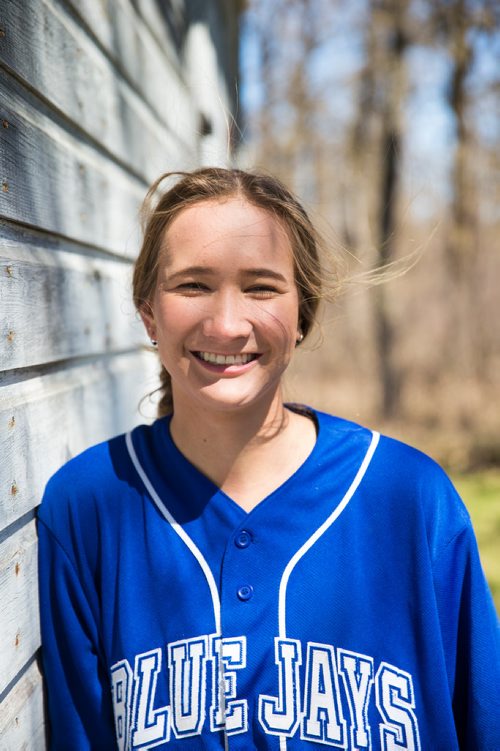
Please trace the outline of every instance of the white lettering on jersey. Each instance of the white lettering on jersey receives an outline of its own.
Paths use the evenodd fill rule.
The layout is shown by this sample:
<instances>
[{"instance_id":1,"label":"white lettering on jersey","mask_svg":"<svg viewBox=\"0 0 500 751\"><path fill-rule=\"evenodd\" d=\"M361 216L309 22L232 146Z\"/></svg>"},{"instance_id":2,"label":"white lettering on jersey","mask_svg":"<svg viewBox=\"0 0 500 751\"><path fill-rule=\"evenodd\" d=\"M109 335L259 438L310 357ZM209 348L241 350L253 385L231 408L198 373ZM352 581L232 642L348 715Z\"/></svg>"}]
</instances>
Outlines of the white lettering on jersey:
<instances>
[{"instance_id":1,"label":"white lettering on jersey","mask_svg":"<svg viewBox=\"0 0 500 751\"><path fill-rule=\"evenodd\" d=\"M329 645L308 642L307 649L305 684L304 716L302 726L301 737L306 740L317 740L327 745L346 748L346 723L342 716L342 708L340 698L334 648Z\"/></svg>"},{"instance_id":2,"label":"white lettering on jersey","mask_svg":"<svg viewBox=\"0 0 500 751\"><path fill-rule=\"evenodd\" d=\"M240 637L223 639L219 636L211 636L211 654L213 659L212 680L212 705L210 711L211 732L225 728L228 735L245 732L248 728L248 703L246 699L235 701L236 694L237 669L242 669L246 667L246 637Z\"/></svg>"},{"instance_id":3,"label":"white lettering on jersey","mask_svg":"<svg viewBox=\"0 0 500 751\"><path fill-rule=\"evenodd\" d=\"M171 710L168 706L154 710L153 707L156 690L157 678L161 668L162 649L158 648L136 656L134 674L134 695L132 719L132 748L137 749L149 749L169 740L170 732L169 715Z\"/></svg>"},{"instance_id":4,"label":"white lettering on jersey","mask_svg":"<svg viewBox=\"0 0 500 751\"><path fill-rule=\"evenodd\" d=\"M415 704L412 678L410 674L387 663L383 662L378 669L376 677L376 705L384 721L380 726L381 751L420 751L420 741L417 718L414 712Z\"/></svg>"},{"instance_id":5,"label":"white lettering on jersey","mask_svg":"<svg viewBox=\"0 0 500 751\"><path fill-rule=\"evenodd\" d=\"M338 667L343 681L348 702L351 720L350 735L351 744L349 748L353 751L371 750L371 732L368 720L368 710L370 695L374 681L374 675L373 658L338 648Z\"/></svg>"},{"instance_id":6,"label":"white lettering on jersey","mask_svg":"<svg viewBox=\"0 0 500 751\"><path fill-rule=\"evenodd\" d=\"M272 697L264 695L259 696L259 721L268 734L292 736L297 729L300 717L300 696L299 667L301 663L301 643L294 639L283 639L275 637L275 661L279 669L279 697Z\"/></svg>"},{"instance_id":7,"label":"white lettering on jersey","mask_svg":"<svg viewBox=\"0 0 500 751\"><path fill-rule=\"evenodd\" d=\"M411 674L383 661L374 676L374 659L370 656L320 643L308 642L303 687L301 683L302 646L299 640L278 637L274 639L275 663L278 667L276 697L262 694L258 698L258 721L267 735L280 736L280 747L286 747L287 739L300 733L301 739L318 746L329 746L357 751L372 751L374 727L369 725L368 709L374 702L382 719L379 725L381 751L422 751L415 705L413 681ZM126 658L110 666L110 676L118 751L144 751L169 742L171 735L179 739L188 739L204 732L207 710L211 721L205 732L222 732L227 736L249 732L248 700L237 697L237 671L244 670L250 657L245 636L223 638L217 633L174 642L164 646L168 664L162 673L162 649L158 648L135 656L134 671ZM158 679L168 683L170 698L168 706L154 707ZM343 713L347 706L350 717L349 734ZM272 664L258 669L276 671Z\"/></svg>"},{"instance_id":8,"label":"white lettering on jersey","mask_svg":"<svg viewBox=\"0 0 500 751\"><path fill-rule=\"evenodd\" d=\"M124 660L114 665L111 669L112 699L113 699L115 722L115 728L118 751L129 751L130 745L129 733L130 713L133 683L133 674L128 661Z\"/></svg>"},{"instance_id":9,"label":"white lettering on jersey","mask_svg":"<svg viewBox=\"0 0 500 751\"><path fill-rule=\"evenodd\" d=\"M175 642L168 645L169 682L172 726L175 736L179 738L200 734L205 718L206 663L207 647L207 636L196 638Z\"/></svg>"}]
</instances>

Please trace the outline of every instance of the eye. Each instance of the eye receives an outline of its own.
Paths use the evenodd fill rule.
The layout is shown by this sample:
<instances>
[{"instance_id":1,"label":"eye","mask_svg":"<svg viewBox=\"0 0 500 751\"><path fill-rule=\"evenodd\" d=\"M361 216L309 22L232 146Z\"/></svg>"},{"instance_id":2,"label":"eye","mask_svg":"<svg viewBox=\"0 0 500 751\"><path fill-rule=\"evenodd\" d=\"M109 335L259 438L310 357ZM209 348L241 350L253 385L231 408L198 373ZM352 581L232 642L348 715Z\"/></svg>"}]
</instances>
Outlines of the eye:
<instances>
[{"instance_id":1,"label":"eye","mask_svg":"<svg viewBox=\"0 0 500 751\"><path fill-rule=\"evenodd\" d=\"M204 293L210 291L210 289L207 285L200 282L193 281L182 283L175 286L174 291L190 295L195 295Z\"/></svg>"},{"instance_id":2,"label":"eye","mask_svg":"<svg viewBox=\"0 0 500 751\"><path fill-rule=\"evenodd\" d=\"M279 294L279 290L275 286L268 284L255 284L245 290L246 293L258 298L269 298Z\"/></svg>"}]
</instances>

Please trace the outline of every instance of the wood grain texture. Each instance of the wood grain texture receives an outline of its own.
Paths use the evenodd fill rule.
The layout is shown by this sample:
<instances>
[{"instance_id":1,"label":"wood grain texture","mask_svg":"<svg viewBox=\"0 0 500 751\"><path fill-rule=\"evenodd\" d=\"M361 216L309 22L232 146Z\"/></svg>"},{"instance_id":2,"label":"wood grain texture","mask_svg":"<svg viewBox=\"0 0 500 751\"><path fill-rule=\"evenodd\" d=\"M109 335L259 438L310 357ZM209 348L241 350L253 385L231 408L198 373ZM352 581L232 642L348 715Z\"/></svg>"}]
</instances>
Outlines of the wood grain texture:
<instances>
[{"instance_id":1,"label":"wood grain texture","mask_svg":"<svg viewBox=\"0 0 500 751\"><path fill-rule=\"evenodd\" d=\"M45 747L45 734L43 710L43 695L42 680L39 668L35 660L10 693L0 705L0 751L42 751Z\"/></svg>"},{"instance_id":2,"label":"wood grain texture","mask_svg":"<svg viewBox=\"0 0 500 751\"><path fill-rule=\"evenodd\" d=\"M137 423L148 421L154 416L154 408L145 406L146 413L139 414L138 406L142 397L156 388L157 357L153 354L132 352L92 359L81 364L68 364L64 370L58 370L3 386L0 410L0 531L39 504L47 480L64 462L88 446L131 428Z\"/></svg>"},{"instance_id":3,"label":"wood grain texture","mask_svg":"<svg viewBox=\"0 0 500 751\"><path fill-rule=\"evenodd\" d=\"M40 635L38 619L37 554L37 543L34 519L0 544L0 591L2 595L2 606L0 610L0 677L0 695L40 646Z\"/></svg>"},{"instance_id":4,"label":"wood grain texture","mask_svg":"<svg viewBox=\"0 0 500 751\"><path fill-rule=\"evenodd\" d=\"M57 122L48 116L29 93L24 90L17 81L6 75L0 78L0 99L2 103L2 116L10 126L0 129L0 170L2 177L2 190L0 194L0 216L69 237L80 242L104 248L119 255L135 255L137 245L131 241L137 222L137 214L147 186L80 139L61 122Z\"/></svg>"},{"instance_id":5,"label":"wood grain texture","mask_svg":"<svg viewBox=\"0 0 500 751\"><path fill-rule=\"evenodd\" d=\"M227 163L229 156L227 144L229 140L233 122L230 110L227 83L222 81L220 73L218 56L213 44L208 25L198 21L190 27L187 34L185 44L185 58L192 96L198 110L203 116L209 126L206 134L199 142L198 158L201 164L210 165Z\"/></svg>"},{"instance_id":6,"label":"wood grain texture","mask_svg":"<svg viewBox=\"0 0 500 751\"><path fill-rule=\"evenodd\" d=\"M192 101L191 92L185 97L189 86L182 51L183 37L187 31L185 23L185 11L181 10L180 29L181 39L176 47L167 23L165 6L173 3L156 2L157 9L154 15L154 34L137 9L137 4L121 0L103 0L99 2L92 0L67 0L67 5L73 9L113 62L116 68L144 98L161 122L169 124L169 128L190 144L195 143L198 135L198 112Z\"/></svg>"},{"instance_id":7,"label":"wood grain texture","mask_svg":"<svg viewBox=\"0 0 500 751\"><path fill-rule=\"evenodd\" d=\"M28 367L84 355L92 355L128 349L148 342L131 301L131 265L117 260L100 258L63 250L64 243L47 242L40 238L26 242L26 234L5 228L3 234L0 227L0 307L4 311L0 324L0 370Z\"/></svg>"},{"instance_id":8,"label":"wood grain texture","mask_svg":"<svg viewBox=\"0 0 500 751\"><path fill-rule=\"evenodd\" d=\"M71 15L63 13L59 5L38 0L25 0L24 4L6 1L1 18L7 34L0 41L0 61L10 68L55 107L98 142L120 161L149 182L162 171L175 166L180 167L189 153L194 154L196 145L195 117L187 88L180 80L177 72L162 59L162 65L154 79L144 77L139 90L129 84L109 58ZM150 104L159 100L169 108L160 114ZM94 14L103 6L93 1ZM157 83L161 76L161 89ZM134 14L131 4L129 14Z\"/></svg>"}]
</instances>

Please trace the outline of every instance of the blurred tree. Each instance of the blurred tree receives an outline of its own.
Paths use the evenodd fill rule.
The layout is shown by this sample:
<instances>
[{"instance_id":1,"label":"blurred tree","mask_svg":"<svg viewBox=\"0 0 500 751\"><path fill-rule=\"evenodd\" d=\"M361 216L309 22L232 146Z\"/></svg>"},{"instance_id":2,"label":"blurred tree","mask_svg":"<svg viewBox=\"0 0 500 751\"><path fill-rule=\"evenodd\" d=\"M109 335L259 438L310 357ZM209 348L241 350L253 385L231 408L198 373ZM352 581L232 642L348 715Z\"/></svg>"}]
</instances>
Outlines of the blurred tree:
<instances>
[{"instance_id":1,"label":"blurred tree","mask_svg":"<svg viewBox=\"0 0 500 751\"><path fill-rule=\"evenodd\" d=\"M499 415L487 407L500 384L500 326L495 279L500 275L500 2L494 0L278 0L249 0L244 26L244 52L252 40L253 88L245 111L253 162L279 175L339 233L349 251L352 273L398 263L420 246L428 250L412 274L394 283L369 286L367 296L346 292L341 309L342 322L316 359L307 358L307 379L315 378L328 385L343 378L358 402L348 416L359 416L360 394L370 402L368 421L376 415L432 426L448 424L453 440L461 430L466 442L497 440Z\"/></svg>"},{"instance_id":2,"label":"blurred tree","mask_svg":"<svg viewBox=\"0 0 500 751\"><path fill-rule=\"evenodd\" d=\"M355 166L358 196L364 196L364 209L370 216L371 236L363 238L364 244L372 244L375 249L377 266L387 266L396 258L396 231L403 133L402 114L406 96L407 83L405 53L410 40L408 32L408 0L370 0L366 21L364 62L358 85L358 107L352 130L352 161ZM398 412L401 374L398 369L394 352L396 332L388 301L388 290L383 284L373 288L373 310L377 368L381 394L380 410L383 417L390 418ZM356 235L355 227L348 233L353 239Z\"/></svg>"},{"instance_id":3,"label":"blurred tree","mask_svg":"<svg viewBox=\"0 0 500 751\"><path fill-rule=\"evenodd\" d=\"M258 41L261 90L261 106L252 112L252 135L260 163L275 172L292 185L296 185L303 173L312 149L318 151L318 132L316 126L316 115L320 102L311 79L309 68L313 55L321 43L322 33L321 25L328 3L319 0L275 0L271 3L260 0L253 0L250 22L253 34ZM316 171L312 168L311 173L315 177Z\"/></svg>"},{"instance_id":4,"label":"blurred tree","mask_svg":"<svg viewBox=\"0 0 500 751\"><path fill-rule=\"evenodd\" d=\"M496 33L500 19L500 4L494 0L427 0L426 43L446 49L450 61L446 100L454 119L455 128L450 185L450 200L447 239L444 248L455 301L451 323L453 334L448 341L447 354L449 363L456 366L460 373L471 375L484 369L484 346L480 339L481 328L476 313L476 302L479 295L477 266L481 243L478 212L481 199L475 164L480 146L476 137L474 89L470 84L476 63L478 37Z\"/></svg>"},{"instance_id":5,"label":"blurred tree","mask_svg":"<svg viewBox=\"0 0 500 751\"><path fill-rule=\"evenodd\" d=\"M428 19L426 27L428 38L423 42L446 47L450 61L450 71L446 97L455 121L455 140L451 181L452 194L451 205L451 229L447 246L447 254L451 272L457 278L467 276L477 252L474 229L477 217L477 198L475 194L472 164L473 156L473 125L471 121L470 107L474 104L469 85L476 61L478 35L491 34L498 30L500 19L500 4L495 0L427 0Z\"/></svg>"}]
</instances>

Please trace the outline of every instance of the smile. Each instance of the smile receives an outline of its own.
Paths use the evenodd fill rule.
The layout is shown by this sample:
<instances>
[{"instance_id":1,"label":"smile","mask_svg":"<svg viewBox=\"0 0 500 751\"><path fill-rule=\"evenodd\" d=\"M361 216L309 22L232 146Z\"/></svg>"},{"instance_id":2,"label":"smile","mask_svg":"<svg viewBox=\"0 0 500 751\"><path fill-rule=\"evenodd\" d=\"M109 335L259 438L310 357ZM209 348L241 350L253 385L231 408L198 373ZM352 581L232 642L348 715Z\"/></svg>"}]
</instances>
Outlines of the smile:
<instances>
[{"instance_id":1,"label":"smile","mask_svg":"<svg viewBox=\"0 0 500 751\"><path fill-rule=\"evenodd\" d=\"M193 353L197 358L209 363L220 365L244 365L258 357L258 353L247 353L236 355L227 355L198 351Z\"/></svg>"}]
</instances>

